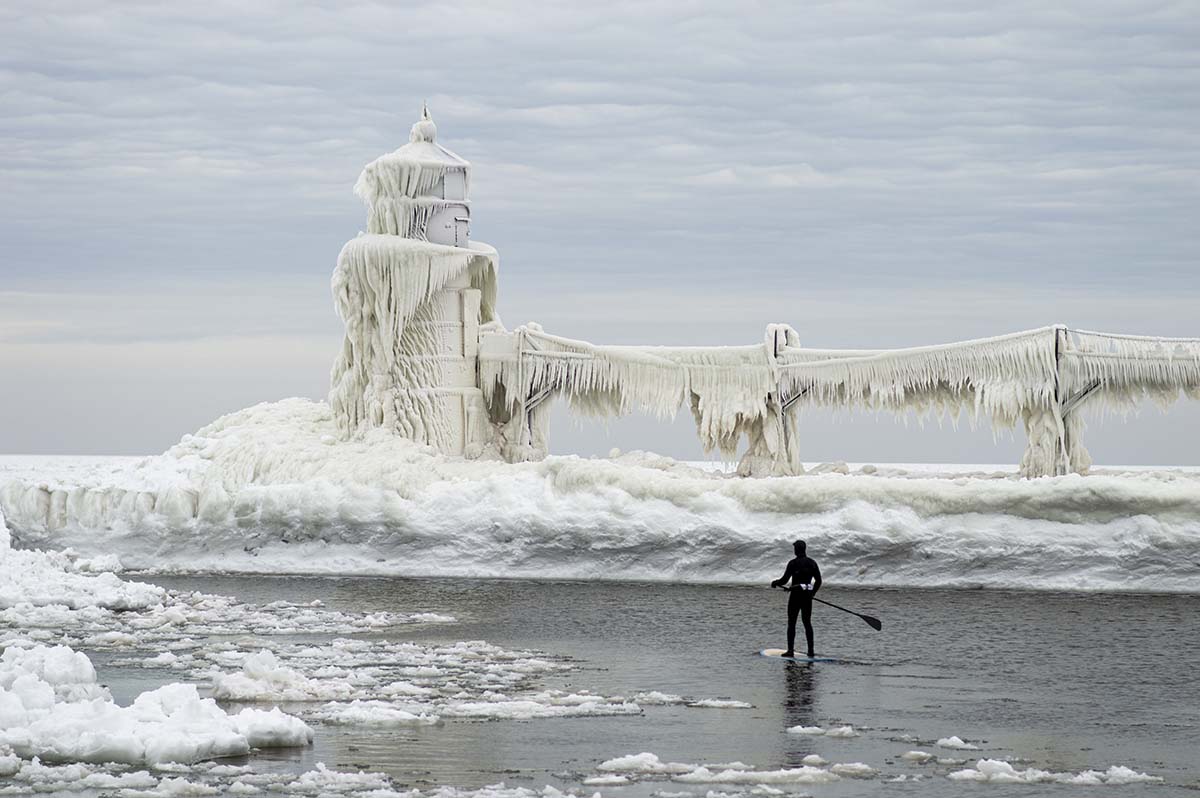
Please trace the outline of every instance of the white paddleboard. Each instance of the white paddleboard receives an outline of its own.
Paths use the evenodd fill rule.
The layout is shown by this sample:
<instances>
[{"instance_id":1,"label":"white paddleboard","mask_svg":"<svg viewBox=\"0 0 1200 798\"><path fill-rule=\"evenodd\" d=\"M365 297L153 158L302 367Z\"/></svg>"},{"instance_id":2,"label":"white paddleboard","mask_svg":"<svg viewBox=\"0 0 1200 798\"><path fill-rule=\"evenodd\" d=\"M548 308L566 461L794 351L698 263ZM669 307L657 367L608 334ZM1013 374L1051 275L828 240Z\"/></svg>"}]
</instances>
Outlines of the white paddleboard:
<instances>
[{"instance_id":1,"label":"white paddleboard","mask_svg":"<svg viewBox=\"0 0 1200 798\"><path fill-rule=\"evenodd\" d=\"M784 657L785 649L772 648L770 649L765 649L759 652L761 656L785 659L793 661L804 662L837 662L838 660L834 658L821 656L809 657L800 654L790 657Z\"/></svg>"}]
</instances>

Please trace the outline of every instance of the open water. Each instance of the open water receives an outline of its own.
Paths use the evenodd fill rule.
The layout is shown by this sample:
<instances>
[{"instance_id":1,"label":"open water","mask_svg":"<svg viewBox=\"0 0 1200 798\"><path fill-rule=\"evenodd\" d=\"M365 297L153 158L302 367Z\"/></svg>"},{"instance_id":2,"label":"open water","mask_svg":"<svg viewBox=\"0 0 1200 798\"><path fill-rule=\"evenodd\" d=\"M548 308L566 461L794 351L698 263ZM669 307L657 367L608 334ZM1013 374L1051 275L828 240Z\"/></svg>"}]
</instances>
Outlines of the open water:
<instances>
[{"instance_id":1,"label":"open water","mask_svg":"<svg viewBox=\"0 0 1200 798\"><path fill-rule=\"evenodd\" d=\"M819 605L815 611L818 652L844 659L836 663L800 664L758 657L759 648L784 645L786 593L762 587L517 580L254 577L151 577L164 586L231 595L253 602L323 600L332 609L430 611L455 615L460 623L389 634L389 639L437 642L481 639L510 648L535 649L574 660L578 669L546 680L546 686L626 696L644 690L750 702L751 709L648 708L634 716L485 721L447 719L440 725L390 730L319 726L311 748L254 755L255 769L309 770L316 764L386 772L408 786L550 785L631 798L687 790L702 798L710 787L651 780L624 787L581 787L602 760L645 751L679 763L717 763L737 760L761 768L795 767L814 752L832 762L864 762L879 771L874 778L784 788L814 795L1188 795L1200 788L1200 596L1071 594L993 591L825 589L822 597L882 618L884 629L878 633L856 618ZM1101 786L961 783L946 777L964 764L908 762L900 755L915 748L973 764L978 757L1010 759L1016 767L1075 772L1121 764L1165 779L1165 783ZM110 667L111 655L89 652L119 701L176 677L162 672ZM861 735L848 739L788 734L785 729L796 725L832 727L851 724ZM953 734L979 746L979 752L938 749L933 741ZM889 782L901 774L918 781Z\"/></svg>"}]
</instances>

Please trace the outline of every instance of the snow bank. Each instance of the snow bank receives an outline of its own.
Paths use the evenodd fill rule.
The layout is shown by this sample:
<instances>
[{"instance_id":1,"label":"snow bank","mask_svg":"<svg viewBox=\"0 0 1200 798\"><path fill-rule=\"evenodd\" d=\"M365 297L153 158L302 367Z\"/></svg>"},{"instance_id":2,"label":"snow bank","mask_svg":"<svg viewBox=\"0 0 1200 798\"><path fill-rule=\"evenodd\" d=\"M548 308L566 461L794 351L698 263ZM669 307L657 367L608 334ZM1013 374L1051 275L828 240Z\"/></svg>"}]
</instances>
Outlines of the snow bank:
<instances>
[{"instance_id":1,"label":"snow bank","mask_svg":"<svg viewBox=\"0 0 1200 798\"><path fill-rule=\"evenodd\" d=\"M312 730L299 719L274 710L243 709L238 715L228 715L211 699L201 699L194 685L172 684L139 695L129 707L116 706L105 688L100 686L88 657L64 646L21 648L9 646L0 658L0 748L6 747L22 759L40 758L47 761L132 763L193 762L204 759L247 754L251 748L303 746L312 740Z\"/></svg>"},{"instance_id":2,"label":"snow bank","mask_svg":"<svg viewBox=\"0 0 1200 798\"><path fill-rule=\"evenodd\" d=\"M1110 473L1029 480L1006 474L947 477L879 469L879 473L743 480L638 452L603 461L564 457L514 465L439 457L428 449L377 429L341 443L328 406L299 399L257 406L219 419L157 458L47 467L43 461L0 460L0 506L22 546L72 547L87 555L117 553L130 567L168 570L657 579L757 583L774 574L797 529L802 529L831 583L889 586L978 586L1081 590L1200 591L1191 563L1200 558L1200 474L1178 471Z\"/></svg>"},{"instance_id":3,"label":"snow bank","mask_svg":"<svg viewBox=\"0 0 1200 798\"><path fill-rule=\"evenodd\" d=\"M100 567L111 566L111 562L100 563L79 558L70 552L21 551L12 549L3 510L0 506L0 609L58 606L74 609L85 607L99 607L114 610L145 609L160 603L166 592L154 585L123 581L112 572L91 573Z\"/></svg>"}]
</instances>

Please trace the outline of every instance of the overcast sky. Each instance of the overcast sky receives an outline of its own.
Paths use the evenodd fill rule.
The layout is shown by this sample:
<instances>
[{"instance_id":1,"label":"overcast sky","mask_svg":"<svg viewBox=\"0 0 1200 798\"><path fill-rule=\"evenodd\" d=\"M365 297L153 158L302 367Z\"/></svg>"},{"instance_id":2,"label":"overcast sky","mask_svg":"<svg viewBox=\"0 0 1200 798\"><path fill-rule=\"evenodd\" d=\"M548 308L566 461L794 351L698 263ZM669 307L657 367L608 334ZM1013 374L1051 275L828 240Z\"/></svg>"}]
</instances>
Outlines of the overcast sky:
<instances>
[{"instance_id":1,"label":"overcast sky","mask_svg":"<svg viewBox=\"0 0 1200 798\"><path fill-rule=\"evenodd\" d=\"M228 410L289 395L323 398L340 333L327 282L341 244L365 226L365 211L350 190L362 164L402 144L426 98L445 144L473 162L473 234L502 253L501 314L508 327L536 319L552 332L599 342L713 344L758 342L767 321L787 321L813 346L900 346L976 337L1061 322L1088 329L1200 336L1200 2L1087 2L572 3L200 3L10 2L0 14L0 453L153 453ZM1016 462L1022 441L981 431L907 427L888 417L815 415L801 419L805 460ZM1200 408L1195 403L1094 423L1086 439L1098 461L1195 464ZM551 438L557 452L646 447L685 457L697 453L689 423L662 425L635 419L603 429L563 418Z\"/></svg>"}]
</instances>

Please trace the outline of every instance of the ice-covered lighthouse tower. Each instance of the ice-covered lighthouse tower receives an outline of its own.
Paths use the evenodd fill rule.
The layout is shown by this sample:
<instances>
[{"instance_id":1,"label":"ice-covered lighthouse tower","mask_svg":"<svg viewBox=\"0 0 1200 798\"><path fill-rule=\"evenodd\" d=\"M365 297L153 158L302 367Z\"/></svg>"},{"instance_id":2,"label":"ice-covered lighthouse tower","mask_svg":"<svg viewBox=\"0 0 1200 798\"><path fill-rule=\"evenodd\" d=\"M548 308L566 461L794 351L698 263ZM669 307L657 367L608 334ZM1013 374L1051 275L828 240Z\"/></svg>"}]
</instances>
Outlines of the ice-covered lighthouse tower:
<instances>
[{"instance_id":1,"label":"ice-covered lighthouse tower","mask_svg":"<svg viewBox=\"0 0 1200 798\"><path fill-rule=\"evenodd\" d=\"M426 108L420 120L412 126L409 143L365 165L353 190L368 207L368 230L347 243L340 253L331 283L336 307L345 325L344 344L331 372L330 404L341 434L351 438L379 428L452 454L476 454L491 438L491 428L477 378L479 327L494 317L498 255L492 247L470 240L470 164L436 142L437 129Z\"/></svg>"}]
</instances>

